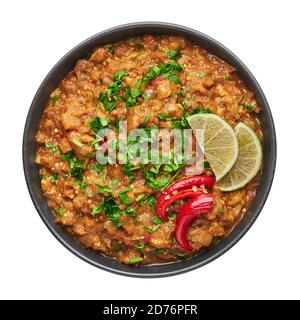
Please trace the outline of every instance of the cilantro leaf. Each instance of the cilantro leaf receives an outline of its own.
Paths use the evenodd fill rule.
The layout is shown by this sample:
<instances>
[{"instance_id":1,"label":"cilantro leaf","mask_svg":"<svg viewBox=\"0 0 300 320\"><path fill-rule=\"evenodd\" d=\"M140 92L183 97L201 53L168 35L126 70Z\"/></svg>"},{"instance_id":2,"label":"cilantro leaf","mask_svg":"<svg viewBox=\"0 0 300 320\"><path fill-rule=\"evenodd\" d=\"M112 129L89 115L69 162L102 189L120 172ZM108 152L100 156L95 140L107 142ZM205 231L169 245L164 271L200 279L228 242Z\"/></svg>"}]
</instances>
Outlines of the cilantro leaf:
<instances>
[{"instance_id":1,"label":"cilantro leaf","mask_svg":"<svg viewBox=\"0 0 300 320\"><path fill-rule=\"evenodd\" d=\"M170 50L166 49L165 52L166 53L167 53L169 59L173 60L177 60L175 59L181 55L181 54L179 50Z\"/></svg>"},{"instance_id":2,"label":"cilantro leaf","mask_svg":"<svg viewBox=\"0 0 300 320\"><path fill-rule=\"evenodd\" d=\"M140 262L144 260L143 259L142 257L137 257L129 259L129 263L131 264L135 264Z\"/></svg>"}]
</instances>

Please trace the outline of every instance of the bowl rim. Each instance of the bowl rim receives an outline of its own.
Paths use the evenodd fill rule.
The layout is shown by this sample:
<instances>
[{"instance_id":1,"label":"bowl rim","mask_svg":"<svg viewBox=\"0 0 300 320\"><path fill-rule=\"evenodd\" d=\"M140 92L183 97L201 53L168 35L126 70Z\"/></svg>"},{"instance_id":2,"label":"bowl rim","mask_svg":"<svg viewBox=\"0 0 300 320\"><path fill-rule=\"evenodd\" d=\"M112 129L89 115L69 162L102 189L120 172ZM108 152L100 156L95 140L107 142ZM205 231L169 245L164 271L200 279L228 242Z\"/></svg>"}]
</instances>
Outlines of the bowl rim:
<instances>
[{"instance_id":1,"label":"bowl rim","mask_svg":"<svg viewBox=\"0 0 300 320\"><path fill-rule=\"evenodd\" d=\"M32 201L39 215L47 227L60 243L79 258L98 268L120 275L142 278L152 278L172 276L191 271L207 264L221 256L236 244L249 230L259 215L265 203L270 191L274 177L276 165L277 148L276 135L274 123L270 108L266 98L260 86L255 78L246 66L237 56L221 43L207 35L194 29L173 23L153 21L145 21L124 24L113 27L97 33L81 42L66 53L54 66L48 73L40 85L33 99L27 115L23 134L22 153L23 166L26 183ZM64 64L71 55L83 47L96 40L112 33L123 32L133 29L151 28L161 28L166 30L170 34L175 31L181 31L211 44L224 52L241 68L255 88L255 95L259 95L262 102L263 109L266 114L270 128L270 139L272 140L271 153L271 162L267 169L268 174L264 193L262 196L258 205L255 209L253 214L245 226L227 243L211 254L202 261L197 262L193 261L193 257L188 260L192 262L184 267L182 262L161 265L152 272L141 272L141 268L132 268L132 271L126 271L118 269L114 267L104 265L91 259L88 255L80 252L71 244L60 236L43 212L34 194L30 174L30 167L27 156L27 142L29 129L31 124L31 120L38 97L42 94L45 85L56 71L60 65ZM163 271L155 271L161 266L167 266L174 265L178 266L177 270ZM141 31L140 35L149 33ZM143 266L142 268L151 268L151 266ZM113 258L106 257L108 260Z\"/></svg>"}]
</instances>

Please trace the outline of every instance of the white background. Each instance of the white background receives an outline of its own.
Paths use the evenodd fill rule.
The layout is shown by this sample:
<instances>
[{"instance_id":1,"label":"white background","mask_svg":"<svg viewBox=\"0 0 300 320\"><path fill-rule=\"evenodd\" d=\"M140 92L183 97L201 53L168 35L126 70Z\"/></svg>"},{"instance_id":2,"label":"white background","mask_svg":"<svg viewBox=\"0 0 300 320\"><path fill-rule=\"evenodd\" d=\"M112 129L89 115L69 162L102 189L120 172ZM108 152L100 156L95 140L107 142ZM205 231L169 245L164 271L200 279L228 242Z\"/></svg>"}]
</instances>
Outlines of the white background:
<instances>
[{"instance_id":1,"label":"white background","mask_svg":"<svg viewBox=\"0 0 300 320\"><path fill-rule=\"evenodd\" d=\"M0 1L0 32L1 36L0 59L1 150L0 181L0 298L41 299L155 299L239 299L300 298L300 251L299 246L300 228L299 147L300 111L299 94L300 90L299 1L216 1L163 0L65 1ZM277 131L278 145L278 161L274 184L267 202L260 216L249 232L238 244L219 259L200 269L174 277L148 280L122 277L95 268L77 258L63 247L49 232L34 209L25 184L21 158L21 146L24 123L32 99L39 85L52 66L71 48L86 38L104 29L124 23L151 20L174 22L197 29L215 38L232 50L251 70L264 90L272 110Z\"/></svg>"}]
</instances>

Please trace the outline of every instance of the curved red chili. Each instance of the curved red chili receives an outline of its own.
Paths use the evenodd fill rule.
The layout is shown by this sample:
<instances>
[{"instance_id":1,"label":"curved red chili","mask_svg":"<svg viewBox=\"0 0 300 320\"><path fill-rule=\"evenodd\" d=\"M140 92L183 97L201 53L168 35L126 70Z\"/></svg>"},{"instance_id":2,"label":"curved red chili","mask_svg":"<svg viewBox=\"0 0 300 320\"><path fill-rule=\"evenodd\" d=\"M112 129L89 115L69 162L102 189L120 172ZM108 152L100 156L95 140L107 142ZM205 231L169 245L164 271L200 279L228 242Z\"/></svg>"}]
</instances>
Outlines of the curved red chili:
<instances>
[{"instance_id":1,"label":"curved red chili","mask_svg":"<svg viewBox=\"0 0 300 320\"><path fill-rule=\"evenodd\" d=\"M156 207L158 216L165 221L169 221L165 214L164 203L169 197L170 195L170 198L174 196L177 192L181 190L186 189L189 187L203 185L207 188L212 188L215 182L215 177L213 176L200 175L196 176L191 176L176 182L171 185L159 196Z\"/></svg>"},{"instance_id":2,"label":"curved red chili","mask_svg":"<svg viewBox=\"0 0 300 320\"><path fill-rule=\"evenodd\" d=\"M173 203L178 200L184 199L187 198L192 198L199 195L203 193L203 189L199 189L193 190L192 188L188 188L188 189L181 190L174 194L165 196L164 200L161 205L157 208L157 214L159 218L165 221L169 220L168 219L166 213L167 208Z\"/></svg>"},{"instance_id":3,"label":"curved red chili","mask_svg":"<svg viewBox=\"0 0 300 320\"><path fill-rule=\"evenodd\" d=\"M187 250L192 251L193 249L189 242L187 240L186 235L191 221L201 214L207 213L212 210L213 202L213 198L212 194L208 193L205 193L193 198L186 203L180 210L178 214L176 219L175 230L175 237L177 241L181 246Z\"/></svg>"},{"instance_id":4,"label":"curved red chili","mask_svg":"<svg viewBox=\"0 0 300 320\"><path fill-rule=\"evenodd\" d=\"M174 183L167 188L166 189L162 194L162 195L166 193L167 194L171 193L176 190L181 190L186 188L190 186L199 185L206 185L204 186L211 189L215 182L215 178L214 176L200 175L196 175L198 176L193 176L182 179Z\"/></svg>"}]
</instances>

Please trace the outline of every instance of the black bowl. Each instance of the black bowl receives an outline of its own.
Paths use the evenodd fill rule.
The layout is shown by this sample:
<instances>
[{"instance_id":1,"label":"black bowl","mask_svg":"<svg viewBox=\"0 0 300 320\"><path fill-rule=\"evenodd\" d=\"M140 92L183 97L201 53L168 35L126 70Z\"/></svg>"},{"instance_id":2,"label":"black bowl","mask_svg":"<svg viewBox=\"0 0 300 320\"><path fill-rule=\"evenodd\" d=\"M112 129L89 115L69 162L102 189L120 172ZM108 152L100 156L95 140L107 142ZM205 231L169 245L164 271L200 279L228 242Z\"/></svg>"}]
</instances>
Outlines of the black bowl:
<instances>
[{"instance_id":1,"label":"black bowl","mask_svg":"<svg viewBox=\"0 0 300 320\"><path fill-rule=\"evenodd\" d=\"M259 85L256 80L244 64L229 50L221 44L203 33L179 25L157 22L141 22L119 26L99 33L86 40L67 53L52 69L41 84L32 102L26 121L23 140L23 162L26 181L33 202L40 216L53 235L69 250L82 259L99 268L122 275L138 277L160 277L174 275L192 270L205 265L223 254L242 238L254 222L262 209L270 190L275 170L276 158L276 137L271 112L266 99ZM36 146L35 137L43 112L50 94L58 85L63 78L73 69L76 61L90 52L96 47L121 40L128 37L137 36L144 34L167 34L183 36L198 45L224 60L235 67L239 76L250 90L255 93L255 98L262 110L259 116L261 122L264 137L263 154L263 173L255 198L243 219L235 229L227 237L214 247L208 249L202 253L187 260L175 263L146 266L135 268L124 265L113 259L83 247L61 227L54 222L54 216L48 205L41 189L39 171L38 167L35 163Z\"/></svg>"}]
</instances>

